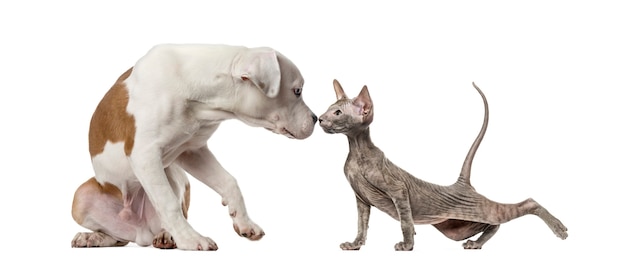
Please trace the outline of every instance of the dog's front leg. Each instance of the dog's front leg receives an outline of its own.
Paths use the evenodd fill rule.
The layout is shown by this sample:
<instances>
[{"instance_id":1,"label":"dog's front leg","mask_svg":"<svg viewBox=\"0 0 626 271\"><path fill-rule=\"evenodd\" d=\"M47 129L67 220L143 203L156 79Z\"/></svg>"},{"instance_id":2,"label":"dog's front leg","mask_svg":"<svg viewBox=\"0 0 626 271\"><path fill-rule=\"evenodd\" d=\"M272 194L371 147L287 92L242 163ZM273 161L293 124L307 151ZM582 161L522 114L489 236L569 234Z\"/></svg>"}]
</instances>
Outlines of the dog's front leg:
<instances>
[{"instance_id":1,"label":"dog's front leg","mask_svg":"<svg viewBox=\"0 0 626 271\"><path fill-rule=\"evenodd\" d=\"M201 148L184 152L177 160L180 166L194 177L204 183L219 194L222 198L222 204L228 207L229 213L233 220L233 225L234 229L240 236L245 237L251 240L260 240L265 234L261 227L254 223L248 216L242 194L235 178L224 169L205 145Z\"/></svg>"},{"instance_id":2,"label":"dog's front leg","mask_svg":"<svg viewBox=\"0 0 626 271\"><path fill-rule=\"evenodd\" d=\"M216 250L217 246L215 242L209 238L202 236L194 230L185 218L181 206L180 201L173 191L163 167L159 152L151 150L140 151L140 148L135 148L130 159L133 171L143 187L159 218L164 229L171 234L176 244L177 248L185 250Z\"/></svg>"},{"instance_id":3,"label":"dog's front leg","mask_svg":"<svg viewBox=\"0 0 626 271\"><path fill-rule=\"evenodd\" d=\"M366 240L370 214L371 206L363 202L357 195L358 224L358 232L356 237L353 242L345 242L340 244L340 248L344 250L359 250L361 246L365 244Z\"/></svg>"}]
</instances>

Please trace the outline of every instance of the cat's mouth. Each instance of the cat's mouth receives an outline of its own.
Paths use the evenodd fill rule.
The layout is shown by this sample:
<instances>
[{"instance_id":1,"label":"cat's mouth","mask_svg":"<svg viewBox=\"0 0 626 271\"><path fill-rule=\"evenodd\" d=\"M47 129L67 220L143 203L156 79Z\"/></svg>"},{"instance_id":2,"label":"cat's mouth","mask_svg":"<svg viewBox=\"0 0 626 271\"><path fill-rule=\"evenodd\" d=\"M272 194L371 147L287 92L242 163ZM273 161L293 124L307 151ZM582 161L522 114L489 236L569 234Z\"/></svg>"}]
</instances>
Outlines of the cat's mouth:
<instances>
[{"instance_id":1,"label":"cat's mouth","mask_svg":"<svg viewBox=\"0 0 626 271\"><path fill-rule=\"evenodd\" d=\"M335 129L327 127L322 126L322 128L326 133L331 134L335 134L339 132Z\"/></svg>"},{"instance_id":2,"label":"cat's mouth","mask_svg":"<svg viewBox=\"0 0 626 271\"><path fill-rule=\"evenodd\" d=\"M324 121L324 120L320 118L319 123L320 127L327 133L332 134L336 133L335 129L332 128L332 125L329 125L327 121Z\"/></svg>"}]
</instances>

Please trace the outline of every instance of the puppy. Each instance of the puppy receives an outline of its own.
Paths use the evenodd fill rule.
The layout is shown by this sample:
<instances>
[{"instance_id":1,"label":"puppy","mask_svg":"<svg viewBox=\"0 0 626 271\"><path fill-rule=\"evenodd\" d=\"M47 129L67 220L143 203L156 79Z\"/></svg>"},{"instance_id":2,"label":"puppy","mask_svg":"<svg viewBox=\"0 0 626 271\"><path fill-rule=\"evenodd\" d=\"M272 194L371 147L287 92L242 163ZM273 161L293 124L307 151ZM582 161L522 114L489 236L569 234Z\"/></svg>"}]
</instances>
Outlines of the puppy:
<instances>
[{"instance_id":1,"label":"puppy","mask_svg":"<svg viewBox=\"0 0 626 271\"><path fill-rule=\"evenodd\" d=\"M286 57L274 49L221 45L185 45L163 44L154 47L131 68L121 75L96 108L90 123L89 136L89 148L95 176L81 185L75 193L72 208L72 216L77 223L93 232L77 233L70 244L74 247L101 247L120 246L133 242L141 246L153 245L158 248L177 248L185 250L215 250L219 247L212 239L201 235L186 221L190 198L188 173L217 192L232 218L234 230L240 235L251 240L260 240L265 232L249 218L242 195L235 178L224 169L207 147L207 141L223 121L236 118L251 126L261 127L289 138L304 139L312 134L317 118L303 100L303 78L298 68Z\"/></svg>"},{"instance_id":2,"label":"puppy","mask_svg":"<svg viewBox=\"0 0 626 271\"><path fill-rule=\"evenodd\" d=\"M462 245L466 249L480 249L496 232L501 224L527 214L535 214L544 221L557 237L564 239L568 236L566 227L555 217L531 198L516 204L502 204L490 200L475 191L470 182L471 165L475 154L486 131L489 115L487 100L481 90L475 84L474 86L483 99L485 113L483 124L478 136L472 145L463 164L460 176L454 185L442 186L426 182L413 176L387 159L382 151L374 145L370 137L369 125L373 122L373 105L367 86L363 87L359 95L353 99L348 98L339 82L335 79L334 84L337 99L319 119L319 124L327 134L342 133L347 136L349 144L349 152L344 168L345 174L356 196L358 215L358 232L354 241L342 243L340 247L345 250L357 250L365 244L371 205L376 207L400 222L404 240L395 245L396 250L412 250L414 245L414 224L431 224L449 238L458 241L467 239L477 234L482 233L476 241L469 240Z\"/></svg>"}]
</instances>

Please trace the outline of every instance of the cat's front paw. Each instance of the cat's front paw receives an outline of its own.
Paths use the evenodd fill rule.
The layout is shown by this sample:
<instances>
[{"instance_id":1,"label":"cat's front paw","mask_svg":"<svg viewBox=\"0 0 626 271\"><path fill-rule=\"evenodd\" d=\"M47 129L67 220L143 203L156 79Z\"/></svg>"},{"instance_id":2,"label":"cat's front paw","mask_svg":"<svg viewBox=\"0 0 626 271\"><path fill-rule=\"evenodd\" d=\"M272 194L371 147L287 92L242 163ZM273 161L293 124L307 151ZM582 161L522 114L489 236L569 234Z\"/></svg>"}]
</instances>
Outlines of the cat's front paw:
<instances>
[{"instance_id":1,"label":"cat's front paw","mask_svg":"<svg viewBox=\"0 0 626 271\"><path fill-rule=\"evenodd\" d=\"M400 242L395 245L395 250L398 251L412 251L413 247L413 244L406 243L404 242Z\"/></svg>"},{"instance_id":2,"label":"cat's front paw","mask_svg":"<svg viewBox=\"0 0 626 271\"><path fill-rule=\"evenodd\" d=\"M360 241L356 241L354 242L345 242L339 245L342 250L359 250L362 245L364 245L364 242Z\"/></svg>"}]
</instances>

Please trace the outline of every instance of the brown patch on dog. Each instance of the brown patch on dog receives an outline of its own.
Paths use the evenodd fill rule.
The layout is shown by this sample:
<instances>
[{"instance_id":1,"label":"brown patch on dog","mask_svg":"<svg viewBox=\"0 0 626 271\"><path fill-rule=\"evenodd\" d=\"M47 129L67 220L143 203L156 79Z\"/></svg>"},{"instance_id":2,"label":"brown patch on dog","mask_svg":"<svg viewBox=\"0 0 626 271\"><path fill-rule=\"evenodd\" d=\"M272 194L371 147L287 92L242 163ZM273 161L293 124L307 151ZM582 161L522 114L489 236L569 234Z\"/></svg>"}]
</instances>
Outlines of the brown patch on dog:
<instances>
[{"instance_id":1,"label":"brown patch on dog","mask_svg":"<svg viewBox=\"0 0 626 271\"><path fill-rule=\"evenodd\" d=\"M104 151L104 147L107 141L114 142L124 142L124 149L127 156L131 153L134 144L135 126L135 122L134 117L127 112L126 109L129 99L128 90L124 82L132 72L132 67L120 76L116 82L101 100L94 113L91 120L89 134L89 149L91 158Z\"/></svg>"},{"instance_id":2,"label":"brown patch on dog","mask_svg":"<svg viewBox=\"0 0 626 271\"><path fill-rule=\"evenodd\" d=\"M104 195L112 196L113 197L120 201L121 205L123 201L122 193L117 187L111 184L107 183L102 185L93 177L92 177L78 188L75 193L72 205L72 216L77 223L80 224L84 221L85 215L88 214L91 203L91 199L97 196Z\"/></svg>"}]
</instances>

